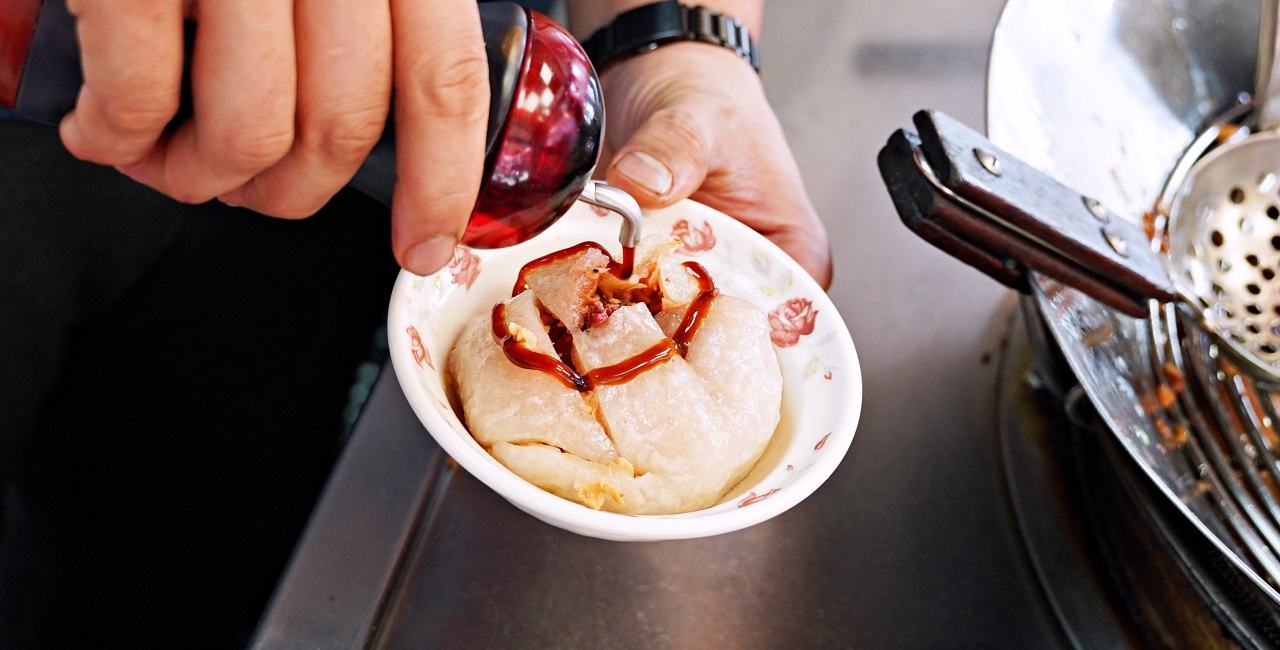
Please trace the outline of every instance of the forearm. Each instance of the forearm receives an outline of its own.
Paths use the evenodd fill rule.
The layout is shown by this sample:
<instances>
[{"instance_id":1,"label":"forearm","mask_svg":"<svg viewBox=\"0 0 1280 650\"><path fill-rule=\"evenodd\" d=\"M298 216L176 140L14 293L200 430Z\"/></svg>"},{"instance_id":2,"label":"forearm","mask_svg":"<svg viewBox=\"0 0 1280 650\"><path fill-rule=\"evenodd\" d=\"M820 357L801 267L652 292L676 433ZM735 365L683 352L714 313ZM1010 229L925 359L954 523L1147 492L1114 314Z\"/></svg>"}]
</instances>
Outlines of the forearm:
<instances>
[{"instance_id":1,"label":"forearm","mask_svg":"<svg viewBox=\"0 0 1280 650\"><path fill-rule=\"evenodd\" d=\"M572 32L579 38L585 38L612 20L617 14L635 7L651 3L654 0L567 0L569 23ZM764 0L681 0L688 4L701 5L736 18L748 29L753 39L758 42L762 21Z\"/></svg>"}]
</instances>

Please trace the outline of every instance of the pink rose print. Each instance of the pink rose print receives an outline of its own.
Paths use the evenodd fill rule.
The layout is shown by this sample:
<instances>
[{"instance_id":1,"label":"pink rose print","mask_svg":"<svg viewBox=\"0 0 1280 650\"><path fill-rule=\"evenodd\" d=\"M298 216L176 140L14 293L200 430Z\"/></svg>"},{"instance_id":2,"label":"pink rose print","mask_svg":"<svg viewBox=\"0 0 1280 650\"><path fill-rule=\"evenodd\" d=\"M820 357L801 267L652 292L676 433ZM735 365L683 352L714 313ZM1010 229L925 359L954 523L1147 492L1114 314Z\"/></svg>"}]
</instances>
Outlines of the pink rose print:
<instances>
[{"instance_id":1,"label":"pink rose print","mask_svg":"<svg viewBox=\"0 0 1280 650\"><path fill-rule=\"evenodd\" d=\"M814 448L815 451L822 449L825 445L831 434L830 432L823 436L817 443Z\"/></svg>"},{"instance_id":2,"label":"pink rose print","mask_svg":"<svg viewBox=\"0 0 1280 650\"><path fill-rule=\"evenodd\" d=\"M423 343L419 334L415 327L409 326L406 331L410 338L411 352L412 356L417 364L421 367L424 363L429 367L434 370L434 366L428 350Z\"/></svg>"},{"instance_id":3,"label":"pink rose print","mask_svg":"<svg viewBox=\"0 0 1280 650\"><path fill-rule=\"evenodd\" d=\"M713 231L709 223L704 222L701 227L691 228L687 220L681 219L673 225L671 234L680 239L682 243L677 252L689 255L697 255L712 249L716 244L716 239Z\"/></svg>"},{"instance_id":4,"label":"pink rose print","mask_svg":"<svg viewBox=\"0 0 1280 650\"><path fill-rule=\"evenodd\" d=\"M758 496L754 491L751 492L739 502L738 507L745 507L763 500L780 491L780 488L774 488Z\"/></svg>"},{"instance_id":5,"label":"pink rose print","mask_svg":"<svg viewBox=\"0 0 1280 650\"><path fill-rule=\"evenodd\" d=\"M452 275L452 284L464 286L469 291L480 272L480 258L468 249L462 246L457 246L453 256L447 267Z\"/></svg>"},{"instance_id":6,"label":"pink rose print","mask_svg":"<svg viewBox=\"0 0 1280 650\"><path fill-rule=\"evenodd\" d=\"M606 217L611 216L612 212L605 208L591 204L588 204L590 208L595 214L598 217Z\"/></svg>"},{"instance_id":7,"label":"pink rose print","mask_svg":"<svg viewBox=\"0 0 1280 650\"><path fill-rule=\"evenodd\" d=\"M799 341L801 336L808 335L813 332L818 311L813 309L812 302L804 298L792 298L769 313L768 318L771 330L770 336L773 343L779 347L784 348L796 345Z\"/></svg>"}]
</instances>

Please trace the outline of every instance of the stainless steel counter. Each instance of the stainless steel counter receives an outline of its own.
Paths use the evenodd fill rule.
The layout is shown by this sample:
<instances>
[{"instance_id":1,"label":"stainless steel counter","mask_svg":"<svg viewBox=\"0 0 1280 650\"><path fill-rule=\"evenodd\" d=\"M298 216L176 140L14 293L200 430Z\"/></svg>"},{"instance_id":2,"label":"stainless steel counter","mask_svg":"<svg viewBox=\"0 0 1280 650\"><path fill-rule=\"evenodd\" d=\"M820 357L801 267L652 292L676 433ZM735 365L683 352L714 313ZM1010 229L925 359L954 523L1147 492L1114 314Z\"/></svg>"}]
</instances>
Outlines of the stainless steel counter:
<instances>
[{"instance_id":1,"label":"stainless steel counter","mask_svg":"<svg viewBox=\"0 0 1280 650\"><path fill-rule=\"evenodd\" d=\"M791 0L769 4L762 44L766 55L764 77L817 205L832 233L838 269L832 295L854 334L866 385L862 422L847 458L829 482L806 502L766 524L717 538L661 543L614 543L575 536L524 515L444 459L407 406L389 370L382 375L258 634L259 648L499 648L1060 647L1066 643L1037 585L1016 530L1001 473L994 412L996 367L1015 302L1000 287L919 241L899 224L874 168L875 151L917 108L938 108L971 124L982 125L983 61L1001 2Z\"/></svg>"},{"instance_id":2,"label":"stainless steel counter","mask_svg":"<svg viewBox=\"0 0 1280 650\"><path fill-rule=\"evenodd\" d=\"M741 532L708 539L658 543L615 543L585 538L545 525L515 509L468 475L448 463L417 422L389 371L384 372L259 633L258 648L601 647L724 647L747 648L860 646L883 647L1054 647L1062 642L1023 556L1003 489L994 430L963 426L962 415L929 431L931 442L912 430L862 430L849 458L827 485L802 505L768 523ZM993 372L978 359L965 379L994 392ZM901 410L934 410L902 386ZM982 413L990 414L990 400L983 399Z\"/></svg>"}]
</instances>

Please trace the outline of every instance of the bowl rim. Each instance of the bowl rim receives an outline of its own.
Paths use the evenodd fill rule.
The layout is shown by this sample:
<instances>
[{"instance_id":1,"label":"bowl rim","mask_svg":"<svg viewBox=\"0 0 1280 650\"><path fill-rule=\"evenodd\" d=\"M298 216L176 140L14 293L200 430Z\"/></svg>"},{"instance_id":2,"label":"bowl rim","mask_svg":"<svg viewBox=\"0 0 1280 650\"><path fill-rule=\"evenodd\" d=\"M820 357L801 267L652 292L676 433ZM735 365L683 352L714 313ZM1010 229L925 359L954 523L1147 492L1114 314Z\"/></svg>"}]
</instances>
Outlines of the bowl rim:
<instances>
[{"instance_id":1,"label":"bowl rim","mask_svg":"<svg viewBox=\"0 0 1280 650\"><path fill-rule=\"evenodd\" d=\"M833 474L849 450L861 415L863 388L860 363L847 325L828 295L792 258L767 239L735 219L694 201L686 200L675 205L693 208L721 228L766 250L773 261L785 264L817 309L826 309L834 316L834 351L849 385L823 447L826 452L817 456L804 473L791 479L785 488L765 499L743 507L707 512L725 506L727 501L703 510L670 515L633 515L594 510L547 492L513 473L484 450L466 430L458 431L438 414L434 400L416 380L418 370L405 343L393 335L388 337L390 357L403 393L425 430L462 468L517 507L546 522L580 534L614 540L653 541L702 537L735 531L772 519L809 497ZM402 331L413 323L404 300L413 283L423 278L402 269L396 279L387 314L388 333Z\"/></svg>"}]
</instances>

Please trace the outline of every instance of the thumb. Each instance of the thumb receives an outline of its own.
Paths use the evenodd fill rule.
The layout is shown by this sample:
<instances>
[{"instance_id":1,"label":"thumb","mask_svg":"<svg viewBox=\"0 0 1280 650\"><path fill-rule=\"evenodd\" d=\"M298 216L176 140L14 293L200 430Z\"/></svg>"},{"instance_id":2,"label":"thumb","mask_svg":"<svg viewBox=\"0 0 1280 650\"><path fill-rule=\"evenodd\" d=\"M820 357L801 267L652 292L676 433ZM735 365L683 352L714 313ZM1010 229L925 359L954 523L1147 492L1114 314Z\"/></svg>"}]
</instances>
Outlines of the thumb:
<instances>
[{"instance_id":1,"label":"thumb","mask_svg":"<svg viewBox=\"0 0 1280 650\"><path fill-rule=\"evenodd\" d=\"M690 114L684 111L667 109L657 111L648 117L614 155L605 174L608 183L628 192L645 208L659 208L666 207L690 196L701 186L707 175L712 146L710 129L699 128Z\"/></svg>"}]
</instances>

